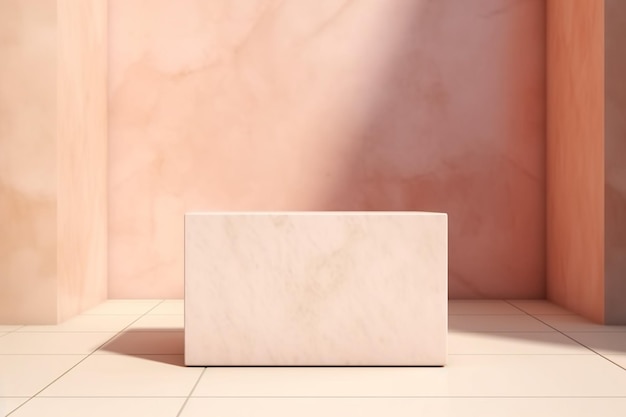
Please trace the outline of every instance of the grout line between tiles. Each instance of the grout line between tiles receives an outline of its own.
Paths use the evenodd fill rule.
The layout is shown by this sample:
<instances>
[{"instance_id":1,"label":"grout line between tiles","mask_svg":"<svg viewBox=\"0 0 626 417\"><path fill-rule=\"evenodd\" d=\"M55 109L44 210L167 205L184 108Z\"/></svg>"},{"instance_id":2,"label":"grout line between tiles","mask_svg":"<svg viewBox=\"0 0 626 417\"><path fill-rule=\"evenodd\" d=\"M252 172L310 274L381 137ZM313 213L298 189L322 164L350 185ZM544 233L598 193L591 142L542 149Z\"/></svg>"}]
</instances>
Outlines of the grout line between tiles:
<instances>
[{"instance_id":1,"label":"grout line between tiles","mask_svg":"<svg viewBox=\"0 0 626 417\"><path fill-rule=\"evenodd\" d=\"M591 350L589 353L448 353L448 356L587 356L597 354ZM92 353L87 354L83 353L21 353L17 354L5 353L0 353L0 356L72 356L91 355ZM92 354L103 355L145 356L184 356L184 353L147 353L135 352L131 354L107 353L95 353L95 350ZM354 367L355 366L340 366L333 366L336 368L402 368L428 369L428 366L395 366L391 365ZM280 366L264 366L267 368L283 368ZM325 366L309 366L313 368L325 368ZM229 366L215 366L220 368L224 367L228 368ZM244 368L255 366L242 366ZM298 366L293 366L293 368L301 368Z\"/></svg>"},{"instance_id":2,"label":"grout line between tiles","mask_svg":"<svg viewBox=\"0 0 626 417\"><path fill-rule=\"evenodd\" d=\"M223 396L199 395L192 398L231 399L315 399L319 398L338 399L411 399L423 399L425 398L432 399L466 398L471 399L475 398L480 399L519 399L530 398L543 399L547 398L552 399L569 399L576 398L599 399L617 399L622 398L626 399L626 396L584 396L579 395L565 396L533 396L523 395L519 396L511 395L495 396L455 395L445 395L435 396L431 395L417 396L352 396L348 395L342 396L304 395L282 396L271 395L265 396L248 396L244 395L238 396ZM36 398L49 399L56 399L60 398L65 399L129 399L133 398L150 399L158 398L175 399L189 399L192 397L180 396L167 396L163 395L155 396L121 396L39 396ZM29 398L27 397L0 397L0 399L5 398Z\"/></svg>"},{"instance_id":3,"label":"grout line between tiles","mask_svg":"<svg viewBox=\"0 0 626 417\"><path fill-rule=\"evenodd\" d=\"M422 399L426 398L433 399L463 398L474 399L519 399L530 398L543 399L547 398L552 399L569 399L576 398L599 399L617 399L622 398L626 399L626 396L587 396L583 395L561 396L536 396L522 395L518 396L512 395L492 396L460 395L428 395L420 396L416 395L412 396L387 396L383 395L377 396L362 396L346 395L342 396L322 395L304 395L282 396L277 395L257 396L242 395L238 396L210 395L197 395L192 398L231 399L316 399L318 398L339 399ZM153 396L147 396L143 395L135 396L39 396L36 398L47 399L116 399L114 398L125 399L138 398L145 399L164 398L171 399L190 399L190 396L169 396L165 395ZM0 399L5 398L18 398L25 399L29 397L0 397Z\"/></svg>"},{"instance_id":4,"label":"grout line between tiles","mask_svg":"<svg viewBox=\"0 0 626 417\"><path fill-rule=\"evenodd\" d=\"M87 396L75 396L77 395L69 396L56 395L52 396L44 395L40 395L36 398L49 399L55 399L59 398L68 399L95 399L118 398L126 399L129 398L145 398L149 399L160 398L175 398L182 399L188 397L179 395L178 396L170 395L147 396L145 395L128 396L118 395L96 396L91 395ZM26 396L21 398L27 398Z\"/></svg>"},{"instance_id":5,"label":"grout line between tiles","mask_svg":"<svg viewBox=\"0 0 626 417\"><path fill-rule=\"evenodd\" d=\"M485 399L524 399L528 398L545 399L569 399L576 398L599 399L605 399L622 398L626 399L626 396L582 396L578 395L572 396L530 396L526 395L518 396L511 395L501 396L452 395L428 396L364 396L334 396L312 395L308 396L304 395L282 396L271 395L265 396L213 396L203 395L201 396L195 396L192 398L231 399L319 399L448 399L452 398Z\"/></svg>"},{"instance_id":6,"label":"grout line between tiles","mask_svg":"<svg viewBox=\"0 0 626 417\"><path fill-rule=\"evenodd\" d=\"M461 330L454 328L449 328L448 331L452 333L459 334L481 334L504 333L513 333L517 334L532 333L544 333L549 334L558 332L553 330L523 330L518 331L512 330Z\"/></svg>"},{"instance_id":7,"label":"grout line between tiles","mask_svg":"<svg viewBox=\"0 0 626 417\"><path fill-rule=\"evenodd\" d=\"M594 355L594 352L590 352L588 353L448 353L448 356L569 356L589 356Z\"/></svg>"},{"instance_id":8,"label":"grout line between tiles","mask_svg":"<svg viewBox=\"0 0 626 417\"><path fill-rule=\"evenodd\" d=\"M22 334L65 334L69 333L92 334L115 333L119 332L116 330L63 330L59 331L55 330L51 331L41 330L33 330L35 331L21 332L18 333Z\"/></svg>"},{"instance_id":9,"label":"grout line between tiles","mask_svg":"<svg viewBox=\"0 0 626 417\"><path fill-rule=\"evenodd\" d=\"M523 316L526 314L520 313L507 313L503 314L485 313L449 313L448 316L464 316L462 317L471 316Z\"/></svg>"},{"instance_id":10,"label":"grout line between tiles","mask_svg":"<svg viewBox=\"0 0 626 417\"><path fill-rule=\"evenodd\" d=\"M121 331L125 331L128 327L124 327L122 330L118 330L100 331L101 332L93 331L80 331L76 330L72 331L36 331L20 332L20 334L67 334L69 333L74 334L97 333L114 333L116 334ZM180 329L157 329L153 331L171 331L178 330ZM137 331L149 331L152 329L141 329ZM133 320L131 324L135 323L140 317L136 318L138 319ZM132 328L131 331L135 331Z\"/></svg>"},{"instance_id":11,"label":"grout line between tiles","mask_svg":"<svg viewBox=\"0 0 626 417\"><path fill-rule=\"evenodd\" d=\"M531 313L524 312L522 309L520 313L505 313L501 314L487 313L451 313L447 316L465 316L463 317L470 316L524 316ZM545 314L543 313L539 315L548 316L572 316L575 314L563 314L555 313ZM517 305L516 308L520 308Z\"/></svg>"},{"instance_id":12,"label":"grout line between tiles","mask_svg":"<svg viewBox=\"0 0 626 417\"><path fill-rule=\"evenodd\" d=\"M82 352L84 353L0 353L0 356L75 356L90 355L90 353L86 353Z\"/></svg>"},{"instance_id":13,"label":"grout line between tiles","mask_svg":"<svg viewBox=\"0 0 626 417\"><path fill-rule=\"evenodd\" d=\"M176 417L180 417L180 416L187 404L192 395L199 383L201 379L205 373L207 369L206 367L205 367L198 378L196 382L190 391L187 397L183 403L178 413L177 413Z\"/></svg>"},{"instance_id":14,"label":"grout line between tiles","mask_svg":"<svg viewBox=\"0 0 626 417\"><path fill-rule=\"evenodd\" d=\"M626 334L626 329L622 330L623 329L599 329L597 330L565 330L562 332L569 334L576 333L597 334L615 334L613 335L622 334Z\"/></svg>"},{"instance_id":15,"label":"grout line between tiles","mask_svg":"<svg viewBox=\"0 0 626 417\"><path fill-rule=\"evenodd\" d=\"M81 313L81 315L88 316L97 316L120 315L135 315L146 314L144 313L140 313L118 312L112 311L114 312L94 312L90 310ZM129 304L136 304L137 301L142 302L146 301L144 307L149 308L149 312L157 306L162 304L166 300L161 300L156 302L156 304L151 307L148 306L156 301L150 300L144 300L126 299L123 301L129 301L128 305ZM116 303L109 303L115 300L106 300L103 304L109 304L113 310L116 306L112 305ZM120 305L123 306L128 303L124 303ZM97 306L93 308L97 308Z\"/></svg>"},{"instance_id":16,"label":"grout line between tiles","mask_svg":"<svg viewBox=\"0 0 626 417\"><path fill-rule=\"evenodd\" d=\"M599 356L603 358L607 361L620 368L621 369L626 371L626 368L605 356L594 349L586 345L570 336L566 333L553 326L549 324L537 317L525 311L506 300L504 300L514 307L520 309L520 311L524 311L524 313L530 316L553 329L564 336L578 344L583 347L584 347Z\"/></svg>"},{"instance_id":17,"label":"grout line between tiles","mask_svg":"<svg viewBox=\"0 0 626 417\"><path fill-rule=\"evenodd\" d=\"M571 310L563 309L563 311L557 312L540 313L536 313L537 315L550 316L576 316L576 313L569 311ZM528 312L521 307L513 303L517 302L522 301L529 301L527 300L504 299L505 302L511 304L511 305L525 313L525 314L534 315ZM551 302L546 299L542 300L552 304Z\"/></svg>"},{"instance_id":18,"label":"grout line between tiles","mask_svg":"<svg viewBox=\"0 0 626 417\"><path fill-rule=\"evenodd\" d=\"M20 329L26 326L22 325L18 325L15 329L6 331L5 333L3 330L4 336L5 336L12 333L16 332Z\"/></svg>"},{"instance_id":19,"label":"grout line between tiles","mask_svg":"<svg viewBox=\"0 0 626 417\"><path fill-rule=\"evenodd\" d=\"M112 353L97 353L94 351L90 353L0 353L0 356L79 356L86 355L91 356L92 354L103 355L112 355L135 356L184 356L184 353L142 353L122 354L114 352ZM109 338L104 344L98 346L97 351L105 344L111 341ZM113 339L116 336L112 336Z\"/></svg>"},{"instance_id":20,"label":"grout line between tiles","mask_svg":"<svg viewBox=\"0 0 626 417\"><path fill-rule=\"evenodd\" d=\"M154 332L152 333L173 332L182 332L185 330L182 328L160 328L154 327L156 328L134 328L126 330L126 328L122 331L141 333L147 333ZM136 322L134 322L130 324L134 324Z\"/></svg>"},{"instance_id":21,"label":"grout line between tiles","mask_svg":"<svg viewBox=\"0 0 626 417\"><path fill-rule=\"evenodd\" d=\"M163 299L152 308L143 314L139 316L125 327L117 332L109 332L114 334L101 344L90 353L86 355L80 360L56 378L46 385L32 396L26 401L19 406L8 414L7 413L7 417L9 416L31 401L32 399L36 397L45 390L83 362L88 358L92 356L95 352L108 343L123 332L130 326L143 317L163 302Z\"/></svg>"}]
</instances>

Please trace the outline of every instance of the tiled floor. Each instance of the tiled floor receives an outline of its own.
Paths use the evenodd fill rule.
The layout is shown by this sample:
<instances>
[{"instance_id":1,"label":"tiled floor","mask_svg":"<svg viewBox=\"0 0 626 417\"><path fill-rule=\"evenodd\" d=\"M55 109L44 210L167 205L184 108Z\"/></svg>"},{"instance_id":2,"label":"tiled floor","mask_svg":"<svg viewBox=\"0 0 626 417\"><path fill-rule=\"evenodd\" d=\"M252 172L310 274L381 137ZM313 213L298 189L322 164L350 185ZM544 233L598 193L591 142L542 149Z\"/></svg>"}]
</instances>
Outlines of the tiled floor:
<instances>
[{"instance_id":1,"label":"tiled floor","mask_svg":"<svg viewBox=\"0 0 626 417\"><path fill-rule=\"evenodd\" d=\"M179 300L111 300L59 326L0 326L0 415L23 416L221 416L279 415L317 416L321 415L398 416L626 416L626 326L607 327L596 325L544 301L451 301L449 309L449 362L445 368L188 368L183 365L183 303Z\"/></svg>"}]
</instances>

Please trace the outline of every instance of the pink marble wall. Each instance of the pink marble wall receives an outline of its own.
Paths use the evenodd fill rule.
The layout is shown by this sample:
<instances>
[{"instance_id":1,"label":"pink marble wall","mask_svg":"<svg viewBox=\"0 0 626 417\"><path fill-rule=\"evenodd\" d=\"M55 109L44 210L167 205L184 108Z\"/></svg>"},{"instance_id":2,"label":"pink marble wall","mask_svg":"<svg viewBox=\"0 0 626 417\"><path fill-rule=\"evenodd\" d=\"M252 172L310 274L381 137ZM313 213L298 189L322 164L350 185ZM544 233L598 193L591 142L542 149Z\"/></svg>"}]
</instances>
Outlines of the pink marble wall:
<instances>
[{"instance_id":1,"label":"pink marble wall","mask_svg":"<svg viewBox=\"0 0 626 417\"><path fill-rule=\"evenodd\" d=\"M548 5L548 74L547 201L547 245L548 297L571 310L600 322L604 321L605 282L604 277L604 239L605 235L604 200L604 2L595 0L549 0Z\"/></svg>"},{"instance_id":2,"label":"pink marble wall","mask_svg":"<svg viewBox=\"0 0 626 417\"><path fill-rule=\"evenodd\" d=\"M605 318L608 323L626 324L626 154L626 84L623 79L626 72L626 56L624 52L626 37L626 2L619 0L605 0L605 83L604 87L605 99L605 248Z\"/></svg>"},{"instance_id":3,"label":"pink marble wall","mask_svg":"<svg viewBox=\"0 0 626 417\"><path fill-rule=\"evenodd\" d=\"M421 0L297 1L111 0L109 7L109 154L109 297L183 297L183 213L188 210L421 210L449 212L450 296L454 298L543 297L545 286L545 3L541 0Z\"/></svg>"},{"instance_id":4,"label":"pink marble wall","mask_svg":"<svg viewBox=\"0 0 626 417\"><path fill-rule=\"evenodd\" d=\"M56 152L56 46L57 26L55 1L26 2L18 0L0 1L0 56L2 60L0 67L0 298L0 323L25 322L55 322L57 302L56 295L56 160L53 156Z\"/></svg>"},{"instance_id":5,"label":"pink marble wall","mask_svg":"<svg viewBox=\"0 0 626 417\"><path fill-rule=\"evenodd\" d=\"M107 298L107 205L106 54L106 0L79 1L75 0L37 1L8 0L0 2L0 113L0 222L2 226L0 237L0 324L47 324L64 320Z\"/></svg>"},{"instance_id":6,"label":"pink marble wall","mask_svg":"<svg viewBox=\"0 0 626 417\"><path fill-rule=\"evenodd\" d=\"M57 151L58 167L57 196L58 318L64 320L107 299L108 230L107 175L108 168L107 149L107 0L57 0L58 31L57 124Z\"/></svg>"}]
</instances>

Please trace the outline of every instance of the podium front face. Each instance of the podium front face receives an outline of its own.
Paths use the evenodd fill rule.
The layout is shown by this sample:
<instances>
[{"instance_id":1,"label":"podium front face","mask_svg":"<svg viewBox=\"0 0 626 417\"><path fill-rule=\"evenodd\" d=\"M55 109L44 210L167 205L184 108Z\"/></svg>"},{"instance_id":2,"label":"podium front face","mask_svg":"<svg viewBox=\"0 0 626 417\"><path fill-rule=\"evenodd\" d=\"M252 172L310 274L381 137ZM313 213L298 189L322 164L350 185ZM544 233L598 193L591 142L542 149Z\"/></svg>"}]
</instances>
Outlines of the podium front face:
<instances>
[{"instance_id":1,"label":"podium front face","mask_svg":"<svg viewBox=\"0 0 626 417\"><path fill-rule=\"evenodd\" d=\"M192 366L440 366L445 365L447 345L447 215L439 213L409 212L298 212L260 213L190 213L185 216L185 365Z\"/></svg>"}]
</instances>

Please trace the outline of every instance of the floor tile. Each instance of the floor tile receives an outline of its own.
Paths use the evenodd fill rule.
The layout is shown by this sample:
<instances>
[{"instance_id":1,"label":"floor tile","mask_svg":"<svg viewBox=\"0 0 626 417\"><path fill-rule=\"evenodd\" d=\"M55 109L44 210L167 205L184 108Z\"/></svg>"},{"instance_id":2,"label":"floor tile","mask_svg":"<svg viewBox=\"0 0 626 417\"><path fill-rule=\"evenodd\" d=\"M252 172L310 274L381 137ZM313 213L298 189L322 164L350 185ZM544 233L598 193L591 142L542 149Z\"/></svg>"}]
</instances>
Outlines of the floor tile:
<instances>
[{"instance_id":1,"label":"floor tile","mask_svg":"<svg viewBox=\"0 0 626 417\"><path fill-rule=\"evenodd\" d=\"M184 314L184 300L177 299L175 300L166 300L149 312L149 314L154 315L180 315Z\"/></svg>"},{"instance_id":2,"label":"floor tile","mask_svg":"<svg viewBox=\"0 0 626 417\"><path fill-rule=\"evenodd\" d=\"M123 329L137 319L140 316L132 315L80 315L66 321L57 325L26 325L15 331L17 332L116 332Z\"/></svg>"},{"instance_id":3,"label":"floor tile","mask_svg":"<svg viewBox=\"0 0 626 417\"><path fill-rule=\"evenodd\" d=\"M13 332L0 339L0 354L89 354L113 337L116 333L71 332L65 333L61 332L27 333Z\"/></svg>"},{"instance_id":4,"label":"floor tile","mask_svg":"<svg viewBox=\"0 0 626 417\"><path fill-rule=\"evenodd\" d=\"M9 397L32 396L42 389L84 358L84 355L0 355L0 397Z\"/></svg>"},{"instance_id":5,"label":"floor tile","mask_svg":"<svg viewBox=\"0 0 626 417\"><path fill-rule=\"evenodd\" d=\"M524 313L518 309L506 302L501 300L449 300L448 307L449 315L523 315Z\"/></svg>"},{"instance_id":6,"label":"floor tile","mask_svg":"<svg viewBox=\"0 0 626 417\"><path fill-rule=\"evenodd\" d=\"M528 333L522 332L476 333L450 332L448 336L448 354L549 354L553 355L582 354L594 354L594 353L567 337L557 332L542 332Z\"/></svg>"},{"instance_id":7,"label":"floor tile","mask_svg":"<svg viewBox=\"0 0 626 417\"><path fill-rule=\"evenodd\" d=\"M245 417L257 415L268 416L291 416L308 417L331 416L352 416L375 417L389 415L400 417L428 416L433 417L453 416L474 417L499 417L503 416L514 417L553 417L557 416L580 417L596 416L609 417L621 417L626 415L626 398L618 398L468 398L236 398L191 398L181 413L181 417L191 417L213 415L224 417Z\"/></svg>"},{"instance_id":8,"label":"floor tile","mask_svg":"<svg viewBox=\"0 0 626 417\"><path fill-rule=\"evenodd\" d=\"M533 317L526 315L470 315L466 316L456 315L450 315L448 321L448 327L450 331L477 332L553 332L554 330Z\"/></svg>"},{"instance_id":9,"label":"floor tile","mask_svg":"<svg viewBox=\"0 0 626 417\"><path fill-rule=\"evenodd\" d=\"M38 417L42 416L51 417L108 417L112 416L123 417L149 416L154 417L176 417L186 398L57 398L41 398L37 397L29 401L10 417Z\"/></svg>"},{"instance_id":10,"label":"floor tile","mask_svg":"<svg viewBox=\"0 0 626 417\"><path fill-rule=\"evenodd\" d=\"M508 300L508 302L512 304L516 307L531 315L570 315L574 314L574 313L549 301L545 300Z\"/></svg>"},{"instance_id":11,"label":"floor tile","mask_svg":"<svg viewBox=\"0 0 626 417\"><path fill-rule=\"evenodd\" d=\"M575 315L536 315L535 317L562 332L591 332L595 331L600 332L626 332L626 326L612 326L597 324L585 318Z\"/></svg>"},{"instance_id":12,"label":"floor tile","mask_svg":"<svg viewBox=\"0 0 626 417\"><path fill-rule=\"evenodd\" d=\"M81 314L90 315L141 315L146 313L160 304L163 300L138 300L116 299L112 299L106 301L95 307L86 311Z\"/></svg>"},{"instance_id":13,"label":"floor tile","mask_svg":"<svg viewBox=\"0 0 626 417\"><path fill-rule=\"evenodd\" d=\"M10 412L14 410L25 402L30 398L26 397L12 397L4 398L0 397L0 417L6 416Z\"/></svg>"},{"instance_id":14,"label":"floor tile","mask_svg":"<svg viewBox=\"0 0 626 417\"><path fill-rule=\"evenodd\" d=\"M184 330L184 315L147 315L142 317L130 326L128 330Z\"/></svg>"},{"instance_id":15,"label":"floor tile","mask_svg":"<svg viewBox=\"0 0 626 417\"><path fill-rule=\"evenodd\" d=\"M588 347L603 355L614 355L626 354L626 332L569 332L566 334Z\"/></svg>"},{"instance_id":16,"label":"floor tile","mask_svg":"<svg viewBox=\"0 0 626 417\"><path fill-rule=\"evenodd\" d=\"M120 334L103 346L96 354L101 354L114 353L130 355L143 354L171 354L180 355L184 354L184 331L125 331Z\"/></svg>"},{"instance_id":17,"label":"floor tile","mask_svg":"<svg viewBox=\"0 0 626 417\"><path fill-rule=\"evenodd\" d=\"M253 415L385 415L392 409L394 415L533 416L626 416L626 326L604 326L595 324L543 300L482 301L454 300L450 301L448 366L441 368L206 368L187 368L183 366L184 335L184 300L110 300L88 313L56 326L0 326L0 416L19 406L11 416L100 415L176 415L200 375L205 372L181 416L210 415L230 416ZM605 359L580 346L569 336L603 354ZM35 399L19 398L33 395L59 378ZM85 360L85 353L98 346L102 348ZM556 330L529 315L534 315L560 331ZM413 395L420 398L393 398Z\"/></svg>"},{"instance_id":18,"label":"floor tile","mask_svg":"<svg viewBox=\"0 0 626 417\"><path fill-rule=\"evenodd\" d=\"M89 397L116 396L158 397L171 396L187 396L204 368L187 368L183 365L184 361L182 355L146 355L142 356L110 355L101 355L92 355L71 371L41 393L42 397L52 396Z\"/></svg>"},{"instance_id":19,"label":"floor tile","mask_svg":"<svg viewBox=\"0 0 626 417\"><path fill-rule=\"evenodd\" d=\"M626 372L597 355L450 355L448 366L441 368L207 368L193 394L198 397L207 396L493 396L498 397L547 396L626 396Z\"/></svg>"}]
</instances>

